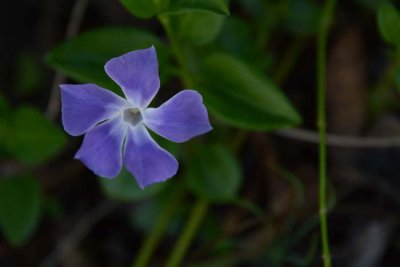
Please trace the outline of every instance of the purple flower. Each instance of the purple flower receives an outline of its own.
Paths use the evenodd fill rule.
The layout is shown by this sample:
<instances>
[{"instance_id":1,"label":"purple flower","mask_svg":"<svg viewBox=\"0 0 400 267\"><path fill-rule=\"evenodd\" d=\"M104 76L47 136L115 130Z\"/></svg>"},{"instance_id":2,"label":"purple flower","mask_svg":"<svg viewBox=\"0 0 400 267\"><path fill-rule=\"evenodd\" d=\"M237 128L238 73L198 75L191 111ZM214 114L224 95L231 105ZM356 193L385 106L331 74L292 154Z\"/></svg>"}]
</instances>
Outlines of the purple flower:
<instances>
[{"instance_id":1,"label":"purple flower","mask_svg":"<svg viewBox=\"0 0 400 267\"><path fill-rule=\"evenodd\" d=\"M83 142L75 157L81 161L98 176L112 178L118 175L124 163L128 171L132 173L141 188L157 182L163 181L175 175L178 168L178 162L171 154L157 144L150 135L147 128L169 140L180 143L211 130L206 108L203 104L201 95L194 90L183 90L157 108L148 108L149 104L159 89L160 83L158 72L158 64L155 50L153 46L147 49L137 50L109 60L105 66L105 71L122 89L127 99L125 99L94 84L87 84L75 85L67 84L61 85L62 115L62 120L65 131L74 136L85 134Z\"/></svg>"}]
</instances>

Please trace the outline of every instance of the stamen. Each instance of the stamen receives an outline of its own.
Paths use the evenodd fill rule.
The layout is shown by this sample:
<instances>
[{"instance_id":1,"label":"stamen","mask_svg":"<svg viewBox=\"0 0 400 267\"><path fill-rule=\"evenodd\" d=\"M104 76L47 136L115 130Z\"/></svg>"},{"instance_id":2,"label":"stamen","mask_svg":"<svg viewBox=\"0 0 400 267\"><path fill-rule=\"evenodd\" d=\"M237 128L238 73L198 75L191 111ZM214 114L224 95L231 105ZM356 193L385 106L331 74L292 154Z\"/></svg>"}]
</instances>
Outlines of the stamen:
<instances>
[{"instance_id":1,"label":"stamen","mask_svg":"<svg viewBox=\"0 0 400 267\"><path fill-rule=\"evenodd\" d=\"M125 109L123 113L123 120L127 123L132 124L130 125L135 126L140 123L143 119L139 109L137 108L128 108L130 109Z\"/></svg>"}]
</instances>

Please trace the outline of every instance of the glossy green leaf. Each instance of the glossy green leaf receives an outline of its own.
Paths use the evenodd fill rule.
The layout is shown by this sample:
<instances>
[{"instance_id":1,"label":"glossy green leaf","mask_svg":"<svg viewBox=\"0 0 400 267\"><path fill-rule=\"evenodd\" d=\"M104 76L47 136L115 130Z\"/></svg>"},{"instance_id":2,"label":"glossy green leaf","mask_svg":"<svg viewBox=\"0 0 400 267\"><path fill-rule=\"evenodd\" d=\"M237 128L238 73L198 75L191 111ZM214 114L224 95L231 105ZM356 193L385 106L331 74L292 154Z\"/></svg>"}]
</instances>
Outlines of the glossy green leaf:
<instances>
[{"instance_id":1,"label":"glossy green leaf","mask_svg":"<svg viewBox=\"0 0 400 267\"><path fill-rule=\"evenodd\" d=\"M226 53L238 58L247 62L255 62L258 60L262 62L267 62L266 58L260 58L258 53L256 49L248 49L254 45L254 32L250 23L245 20L232 16L226 18L220 33L217 38L217 42L220 48L226 52Z\"/></svg>"},{"instance_id":2,"label":"glossy green leaf","mask_svg":"<svg viewBox=\"0 0 400 267\"><path fill-rule=\"evenodd\" d=\"M202 73L202 85L200 88L206 104L211 112L217 117L227 123L244 129L265 130L270 130L293 126L301 122L301 118L284 94L280 91L274 83L258 71L230 56L225 54L218 53L210 56L205 60Z\"/></svg>"},{"instance_id":3,"label":"glossy green leaf","mask_svg":"<svg viewBox=\"0 0 400 267\"><path fill-rule=\"evenodd\" d=\"M100 86L120 92L119 88L106 74L104 70L105 63L112 58L137 49L149 48L152 44L156 47L160 70L162 76L163 65L166 60L166 54L161 41L154 35L146 31L130 28L104 28L84 33L63 43L51 51L47 56L47 62L56 69L70 77L78 81L88 83L95 83Z\"/></svg>"},{"instance_id":4,"label":"glossy green leaf","mask_svg":"<svg viewBox=\"0 0 400 267\"><path fill-rule=\"evenodd\" d=\"M228 6L224 0L170 0L163 13L178 13L195 12L199 11L208 12L224 15L229 15L229 10Z\"/></svg>"},{"instance_id":5,"label":"glossy green leaf","mask_svg":"<svg viewBox=\"0 0 400 267\"><path fill-rule=\"evenodd\" d=\"M187 163L186 176L187 183L192 191L199 196L207 199L211 201L220 202L233 201L237 194L242 180L241 169L238 161L232 153L225 146L219 145L210 145L202 147L200 151L193 156Z\"/></svg>"},{"instance_id":6,"label":"glossy green leaf","mask_svg":"<svg viewBox=\"0 0 400 267\"><path fill-rule=\"evenodd\" d=\"M35 179L29 176L25 176L23 177L19 177L7 178L0 180L0 226L3 233L8 242L15 246L21 246L26 240L30 238L34 232L39 220L41 209L41 197L39 185Z\"/></svg>"},{"instance_id":7,"label":"glossy green leaf","mask_svg":"<svg viewBox=\"0 0 400 267\"><path fill-rule=\"evenodd\" d=\"M129 12L135 16L142 18L148 18L152 17L156 15L165 14L180 14L198 12L205 12L223 15L229 15L229 10L228 6L224 0L120 0L122 4L126 7Z\"/></svg>"},{"instance_id":8,"label":"glossy green leaf","mask_svg":"<svg viewBox=\"0 0 400 267\"><path fill-rule=\"evenodd\" d=\"M32 165L41 163L49 159L62 149L66 141L66 137L64 133L51 122L45 118L43 114L34 108L26 106L21 106L13 113L10 128L9 145L8 147L12 155L24 163Z\"/></svg>"},{"instance_id":9,"label":"glossy green leaf","mask_svg":"<svg viewBox=\"0 0 400 267\"><path fill-rule=\"evenodd\" d=\"M160 1L154 0L120 0L120 1L125 7L129 12L135 16L142 18L149 18L155 15L161 11L161 5Z\"/></svg>"},{"instance_id":10,"label":"glossy green leaf","mask_svg":"<svg viewBox=\"0 0 400 267\"><path fill-rule=\"evenodd\" d=\"M179 21L179 28L178 32L182 40L188 41L195 45L203 45L208 43L214 40L214 39L219 33L223 25L223 23L226 17L218 14L202 12L191 13L182 15L178 17Z\"/></svg>"},{"instance_id":11,"label":"glossy green leaf","mask_svg":"<svg viewBox=\"0 0 400 267\"><path fill-rule=\"evenodd\" d=\"M122 201L135 201L144 199L152 196L160 192L163 187L164 187L165 183L159 183L149 186L142 190L137 184L134 177L125 169L123 168L121 172L118 176L113 179L99 178L100 184L103 191L108 197Z\"/></svg>"},{"instance_id":12,"label":"glossy green leaf","mask_svg":"<svg viewBox=\"0 0 400 267\"><path fill-rule=\"evenodd\" d=\"M399 47L400 43L400 15L398 11L393 5L388 2L383 2L380 6L378 10L378 24L379 30L384 40Z\"/></svg>"}]
</instances>

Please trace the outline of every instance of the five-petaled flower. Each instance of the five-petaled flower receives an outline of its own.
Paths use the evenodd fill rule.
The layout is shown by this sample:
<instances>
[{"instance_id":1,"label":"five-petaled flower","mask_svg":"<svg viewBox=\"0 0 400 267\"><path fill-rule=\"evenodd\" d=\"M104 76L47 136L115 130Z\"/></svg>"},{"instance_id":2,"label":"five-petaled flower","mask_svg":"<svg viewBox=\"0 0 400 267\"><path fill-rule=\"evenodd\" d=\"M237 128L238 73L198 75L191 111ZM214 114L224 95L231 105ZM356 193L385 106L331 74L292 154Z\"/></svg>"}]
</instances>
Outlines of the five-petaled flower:
<instances>
[{"instance_id":1,"label":"five-petaled flower","mask_svg":"<svg viewBox=\"0 0 400 267\"><path fill-rule=\"evenodd\" d=\"M75 157L81 161L98 176L112 178L119 174L123 163L136 179L140 187L144 188L150 184L163 181L175 175L178 168L178 162L171 154L159 146L152 138L146 128L169 140L176 142L183 142L211 130L206 108L203 104L201 95L194 90L183 90L157 108L148 108L149 104L159 89L160 82L158 72L158 64L155 50L153 46L146 49L133 51L112 59L106 63L105 70L109 77L121 87L127 99L125 99L94 84L85 84L77 85L67 84L61 85L62 111L62 120L65 131L74 136L85 134L83 142Z\"/></svg>"}]
</instances>

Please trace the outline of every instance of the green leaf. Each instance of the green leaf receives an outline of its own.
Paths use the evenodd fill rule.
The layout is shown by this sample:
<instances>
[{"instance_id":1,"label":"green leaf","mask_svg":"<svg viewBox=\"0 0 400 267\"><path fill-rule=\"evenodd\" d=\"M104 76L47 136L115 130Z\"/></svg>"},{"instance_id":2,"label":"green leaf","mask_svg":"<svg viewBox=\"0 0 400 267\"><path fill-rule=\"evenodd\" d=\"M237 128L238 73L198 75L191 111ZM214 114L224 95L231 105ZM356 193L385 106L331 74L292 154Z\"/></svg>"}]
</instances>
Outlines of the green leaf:
<instances>
[{"instance_id":1,"label":"green leaf","mask_svg":"<svg viewBox=\"0 0 400 267\"><path fill-rule=\"evenodd\" d=\"M113 90L116 92L122 92L119 88L106 74L104 70L105 63L112 58L137 49L149 48L152 45L156 46L161 75L166 58L165 50L161 41L154 35L146 31L130 28L103 28L84 33L63 43L51 51L46 58L47 62L54 68L68 76L78 81L86 83L95 83L100 86Z\"/></svg>"},{"instance_id":2,"label":"green leaf","mask_svg":"<svg viewBox=\"0 0 400 267\"><path fill-rule=\"evenodd\" d=\"M135 16L142 18L149 18L156 15L165 14L178 14L198 12L205 12L223 15L229 15L229 10L228 6L224 0L157 0L120 0L122 4L126 7L129 12Z\"/></svg>"},{"instance_id":3,"label":"green leaf","mask_svg":"<svg viewBox=\"0 0 400 267\"><path fill-rule=\"evenodd\" d=\"M170 0L166 8L162 13L174 13L176 14L190 12L196 12L201 11L214 13L222 15L229 15L229 10L228 6L224 0Z\"/></svg>"},{"instance_id":4,"label":"green leaf","mask_svg":"<svg viewBox=\"0 0 400 267\"><path fill-rule=\"evenodd\" d=\"M204 45L213 41L220 31L223 25L223 23L226 17L218 14L202 12L196 12L194 13L184 14L178 17L179 21L179 27L178 32L182 40L186 40L195 45Z\"/></svg>"},{"instance_id":5,"label":"green leaf","mask_svg":"<svg viewBox=\"0 0 400 267\"><path fill-rule=\"evenodd\" d=\"M240 165L234 155L222 145L218 144L219 145L210 145L202 147L187 164L186 180L191 190L197 195L211 201L220 202L225 202L234 200L238 192L242 178Z\"/></svg>"},{"instance_id":6,"label":"green leaf","mask_svg":"<svg viewBox=\"0 0 400 267\"><path fill-rule=\"evenodd\" d=\"M152 0L120 0L120 1L125 7L129 12L135 16L142 18L149 18L155 15L160 12L161 7L159 3L158 2L160 1Z\"/></svg>"},{"instance_id":7,"label":"green leaf","mask_svg":"<svg viewBox=\"0 0 400 267\"><path fill-rule=\"evenodd\" d=\"M232 16L226 18L220 33L217 38L217 42L221 50L225 51L226 54L229 54L243 61L248 62L256 63L261 62L263 66L271 63L267 56L260 57L258 50L251 47L254 47L254 27L246 20Z\"/></svg>"},{"instance_id":8,"label":"green leaf","mask_svg":"<svg viewBox=\"0 0 400 267\"><path fill-rule=\"evenodd\" d=\"M63 132L44 117L44 115L34 108L26 106L21 106L12 114L11 129L11 139L8 147L11 153L19 160L24 163L32 165L41 163L49 159L59 151L62 149L66 141L66 138Z\"/></svg>"},{"instance_id":9,"label":"green leaf","mask_svg":"<svg viewBox=\"0 0 400 267\"><path fill-rule=\"evenodd\" d=\"M124 201L136 201L144 199L153 196L161 191L165 184L166 183L159 183L149 186L144 189L140 189L136 182L134 178L124 167L121 172L118 176L113 179L101 178L99 179L101 187L105 194L109 197L117 200Z\"/></svg>"},{"instance_id":10,"label":"green leaf","mask_svg":"<svg viewBox=\"0 0 400 267\"><path fill-rule=\"evenodd\" d=\"M39 220L41 207L41 197L39 185L34 177L26 176L8 178L0 180L0 226L4 235L8 242L15 246L21 246L25 241L31 237L35 230Z\"/></svg>"},{"instance_id":11,"label":"green leaf","mask_svg":"<svg viewBox=\"0 0 400 267\"><path fill-rule=\"evenodd\" d=\"M156 142L158 144L163 148L169 152L176 158L180 158L181 156L181 149L182 145L179 144L171 141L160 136L150 131L150 134L151 136Z\"/></svg>"},{"instance_id":12,"label":"green leaf","mask_svg":"<svg viewBox=\"0 0 400 267\"><path fill-rule=\"evenodd\" d=\"M272 81L268 79L257 70L253 69L236 59L226 54L218 53L210 56L206 59L203 68L201 85L200 89L205 100L205 104L215 116L227 123L244 129L263 130L270 130L293 126L301 122L301 118L285 96Z\"/></svg>"},{"instance_id":13,"label":"green leaf","mask_svg":"<svg viewBox=\"0 0 400 267\"><path fill-rule=\"evenodd\" d=\"M378 24L379 30L384 40L388 42L397 46L400 46L400 16L398 12L394 6L388 2L383 2L380 6L378 10Z\"/></svg>"}]
</instances>

